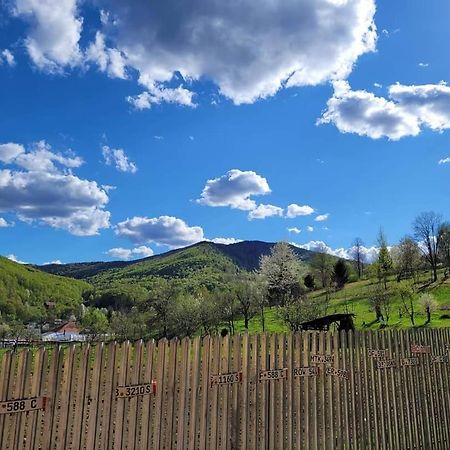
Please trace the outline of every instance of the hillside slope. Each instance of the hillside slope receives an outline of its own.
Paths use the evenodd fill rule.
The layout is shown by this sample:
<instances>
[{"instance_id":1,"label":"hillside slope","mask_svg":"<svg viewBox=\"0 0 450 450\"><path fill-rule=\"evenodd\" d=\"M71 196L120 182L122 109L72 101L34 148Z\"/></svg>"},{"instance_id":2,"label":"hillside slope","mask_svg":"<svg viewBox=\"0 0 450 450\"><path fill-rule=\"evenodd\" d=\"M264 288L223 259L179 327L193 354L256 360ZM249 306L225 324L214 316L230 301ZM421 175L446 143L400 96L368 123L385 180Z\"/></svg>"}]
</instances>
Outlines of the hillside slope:
<instances>
[{"instance_id":1,"label":"hillside slope","mask_svg":"<svg viewBox=\"0 0 450 450\"><path fill-rule=\"evenodd\" d=\"M269 254L275 244L259 241L244 241L228 245L209 242L201 242L185 248L173 250L165 253L134 261L92 262L55 265L36 266L41 270L51 273L81 279L96 279L101 274L109 273L106 278L114 278L127 277L159 276L185 278L196 272L209 268L213 271L228 273L234 273L240 270L253 271L258 269L261 256ZM293 251L297 254L300 260L308 262L315 253L292 246Z\"/></svg>"},{"instance_id":2,"label":"hillside slope","mask_svg":"<svg viewBox=\"0 0 450 450\"><path fill-rule=\"evenodd\" d=\"M57 317L62 317L76 310L82 302L82 293L91 287L88 283L42 272L33 267L16 263L0 256L0 316L18 319L25 322L29 320L37 320L51 314ZM47 311L45 305L49 301L51 305L51 311Z\"/></svg>"}]
</instances>

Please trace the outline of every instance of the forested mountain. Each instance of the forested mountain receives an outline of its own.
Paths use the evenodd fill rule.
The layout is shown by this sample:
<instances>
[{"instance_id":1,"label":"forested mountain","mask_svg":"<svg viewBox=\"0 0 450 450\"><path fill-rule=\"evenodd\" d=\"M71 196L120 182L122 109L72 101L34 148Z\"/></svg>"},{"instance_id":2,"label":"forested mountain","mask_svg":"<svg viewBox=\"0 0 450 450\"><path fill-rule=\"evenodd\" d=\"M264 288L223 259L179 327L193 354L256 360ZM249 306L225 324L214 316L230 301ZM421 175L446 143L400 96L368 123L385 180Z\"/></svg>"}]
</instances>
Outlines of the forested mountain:
<instances>
[{"instance_id":1,"label":"forested mountain","mask_svg":"<svg viewBox=\"0 0 450 450\"><path fill-rule=\"evenodd\" d=\"M243 241L238 243L226 245L209 242L202 242L191 246L142 259L131 261L93 262L54 265L37 266L40 270L59 275L82 279L100 279L104 277L108 279L131 278L141 278L147 276L158 276L184 278L203 271L215 271L227 273L232 273L240 270L253 271L258 269L261 256L267 255L275 244L259 241ZM303 261L309 261L314 254L313 252L292 246L293 251Z\"/></svg>"},{"instance_id":2,"label":"forested mountain","mask_svg":"<svg viewBox=\"0 0 450 450\"><path fill-rule=\"evenodd\" d=\"M16 263L0 256L0 315L4 318L10 318L22 321L45 319L50 316L63 317L77 311L82 302L82 293L90 289L90 285L86 282L45 273L32 267Z\"/></svg>"}]
</instances>

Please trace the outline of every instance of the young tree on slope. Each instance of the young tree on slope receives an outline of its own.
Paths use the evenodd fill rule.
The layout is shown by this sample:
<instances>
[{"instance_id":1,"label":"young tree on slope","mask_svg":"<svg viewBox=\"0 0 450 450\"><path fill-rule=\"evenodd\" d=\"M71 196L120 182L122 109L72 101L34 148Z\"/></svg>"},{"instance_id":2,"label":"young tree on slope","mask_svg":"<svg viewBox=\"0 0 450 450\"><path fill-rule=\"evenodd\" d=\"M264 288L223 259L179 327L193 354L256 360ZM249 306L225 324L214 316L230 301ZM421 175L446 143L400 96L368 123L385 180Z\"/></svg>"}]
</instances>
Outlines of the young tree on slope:
<instances>
[{"instance_id":1,"label":"young tree on slope","mask_svg":"<svg viewBox=\"0 0 450 450\"><path fill-rule=\"evenodd\" d=\"M267 283L269 302L272 304L276 304L284 306L295 290L301 290L299 281L302 270L301 264L297 257L287 242L282 242L276 244L272 249L269 255L265 255L261 257L260 266L260 274Z\"/></svg>"},{"instance_id":2,"label":"young tree on slope","mask_svg":"<svg viewBox=\"0 0 450 450\"><path fill-rule=\"evenodd\" d=\"M417 216L413 223L414 234L417 241L431 267L434 282L437 281L438 250L440 245L442 222L442 216L432 211L424 212Z\"/></svg>"}]
</instances>

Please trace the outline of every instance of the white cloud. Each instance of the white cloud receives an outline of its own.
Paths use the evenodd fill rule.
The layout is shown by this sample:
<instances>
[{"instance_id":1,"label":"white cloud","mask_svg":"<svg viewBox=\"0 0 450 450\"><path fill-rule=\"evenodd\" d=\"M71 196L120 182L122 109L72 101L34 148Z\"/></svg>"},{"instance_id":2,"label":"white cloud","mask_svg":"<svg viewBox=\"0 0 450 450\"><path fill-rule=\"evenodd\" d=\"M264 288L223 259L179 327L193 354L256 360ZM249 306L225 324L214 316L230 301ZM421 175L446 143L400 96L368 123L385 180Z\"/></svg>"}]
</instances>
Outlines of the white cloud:
<instances>
[{"instance_id":1,"label":"white cloud","mask_svg":"<svg viewBox=\"0 0 450 450\"><path fill-rule=\"evenodd\" d=\"M134 173L137 171L137 167L134 162L129 161L123 149L113 149L106 145L102 146L102 153L104 160L107 165L114 165L117 170L123 172Z\"/></svg>"},{"instance_id":2,"label":"white cloud","mask_svg":"<svg viewBox=\"0 0 450 450\"><path fill-rule=\"evenodd\" d=\"M5 257L10 260L19 264L29 264L26 262L22 261L18 259L16 255L12 254L10 254Z\"/></svg>"},{"instance_id":3,"label":"white cloud","mask_svg":"<svg viewBox=\"0 0 450 450\"><path fill-rule=\"evenodd\" d=\"M79 42L81 35L83 19L79 15L77 9L77 0L15 0L14 12L16 16L22 17L29 21L30 27L25 43L29 55L33 62L38 68L52 72L60 72L65 66L72 67L78 65L82 58Z\"/></svg>"},{"instance_id":4,"label":"white cloud","mask_svg":"<svg viewBox=\"0 0 450 450\"><path fill-rule=\"evenodd\" d=\"M5 63L9 66L12 67L16 64L14 56L9 49L5 49L4 50L0 52L0 66L3 62Z\"/></svg>"},{"instance_id":5,"label":"white cloud","mask_svg":"<svg viewBox=\"0 0 450 450\"><path fill-rule=\"evenodd\" d=\"M238 243L243 241L241 239L231 238L224 238L218 237L220 238L216 238L209 240L212 242L217 244L221 244L228 245Z\"/></svg>"},{"instance_id":6,"label":"white cloud","mask_svg":"<svg viewBox=\"0 0 450 450\"><path fill-rule=\"evenodd\" d=\"M287 228L287 229L290 233L299 234L301 233L301 229L300 229L296 227L291 227L293 228Z\"/></svg>"},{"instance_id":7,"label":"white cloud","mask_svg":"<svg viewBox=\"0 0 450 450\"><path fill-rule=\"evenodd\" d=\"M143 245L132 249L124 248L119 247L110 249L105 253L110 257L122 260L129 260L134 256L141 257L145 258L153 255L153 250L148 247Z\"/></svg>"},{"instance_id":8,"label":"white cloud","mask_svg":"<svg viewBox=\"0 0 450 450\"><path fill-rule=\"evenodd\" d=\"M318 222L324 221L328 220L328 219L330 215L329 213L325 214L322 214L317 216L314 220Z\"/></svg>"},{"instance_id":9,"label":"white cloud","mask_svg":"<svg viewBox=\"0 0 450 450\"><path fill-rule=\"evenodd\" d=\"M219 0L204 2L181 3L170 0L156 4L140 2L127 3L120 0L101 0L100 4L119 18L115 27L116 47L126 54L130 65L139 71L141 84L169 82L179 72L185 80L211 79L218 87L221 93L236 103L251 103L258 99L273 95L285 86L317 85L331 79L346 77L351 72L353 65L360 55L375 49L376 33L373 18L375 11L375 2L371 0L326 1L316 0L303 0L292 2L281 2L244 0L238 3L229 4Z\"/></svg>"},{"instance_id":10,"label":"white cloud","mask_svg":"<svg viewBox=\"0 0 450 450\"><path fill-rule=\"evenodd\" d=\"M15 213L20 220L30 223L36 221L53 227L67 230L72 234L81 236L98 234L100 229L109 227L110 213L104 209L109 200L106 192L98 186L96 182L82 179L72 174L69 169L79 167L83 162L79 157L67 157L52 151L49 145L42 141L33 145L30 151L26 152L22 145L16 144L4 144L0 146L0 161L6 164L15 165L24 170L19 171L8 169L0 169L0 211Z\"/></svg>"},{"instance_id":11,"label":"white cloud","mask_svg":"<svg viewBox=\"0 0 450 450\"><path fill-rule=\"evenodd\" d=\"M321 241L310 241L306 243L302 244L291 243L294 246L315 252L325 253L341 258L350 260L353 259L354 251L354 247L348 248L341 248L333 249L326 244L325 242ZM365 263L371 263L377 258L379 249L375 247L366 247L362 246L360 249L364 259Z\"/></svg>"},{"instance_id":12,"label":"white cloud","mask_svg":"<svg viewBox=\"0 0 450 450\"><path fill-rule=\"evenodd\" d=\"M450 163L450 157L445 157L447 158L441 159L437 162L439 163L437 164L446 164Z\"/></svg>"},{"instance_id":13,"label":"white cloud","mask_svg":"<svg viewBox=\"0 0 450 450\"><path fill-rule=\"evenodd\" d=\"M228 206L232 208L244 210L252 210L256 208L256 202L249 197L256 195L264 195L271 192L267 180L261 176L252 171L243 171L236 169L231 169L227 174L215 179L208 180L203 190L200 198L196 201L201 204L215 207L222 206Z\"/></svg>"},{"instance_id":14,"label":"white cloud","mask_svg":"<svg viewBox=\"0 0 450 450\"><path fill-rule=\"evenodd\" d=\"M141 93L135 96L128 96L127 100L134 108L139 110L150 109L153 104L170 103L193 107L196 106L193 100L194 93L180 86L176 88L170 88L157 84L151 84L147 86L148 90Z\"/></svg>"},{"instance_id":15,"label":"white cloud","mask_svg":"<svg viewBox=\"0 0 450 450\"><path fill-rule=\"evenodd\" d=\"M105 36L100 32L96 33L95 41L90 44L86 51L86 61L92 62L96 63L102 72L106 72L109 77L114 78L127 79L126 66L126 58L121 52L113 48L107 48L105 44Z\"/></svg>"},{"instance_id":16,"label":"white cloud","mask_svg":"<svg viewBox=\"0 0 450 450\"><path fill-rule=\"evenodd\" d=\"M387 137L392 140L397 140L406 136L417 136L424 127L436 131L440 131L450 128L450 87L443 82L436 84L406 86L399 83L389 86L389 99L382 98L364 90L352 91L347 81L334 82L334 96L327 101L327 109L317 123L333 123L342 133L354 133L376 139L383 137Z\"/></svg>"},{"instance_id":17,"label":"white cloud","mask_svg":"<svg viewBox=\"0 0 450 450\"><path fill-rule=\"evenodd\" d=\"M308 232L313 232L314 230L315 229L311 226L307 226L306 229Z\"/></svg>"},{"instance_id":18,"label":"white cloud","mask_svg":"<svg viewBox=\"0 0 450 450\"><path fill-rule=\"evenodd\" d=\"M29 24L25 45L32 60L37 67L53 72L94 62L110 76L126 78L126 66L138 72L138 83L146 89L141 95L127 98L138 109L149 108L153 103L170 102L192 106L192 92L181 85L177 88L172 87L174 80L180 78L191 87L199 79L211 80L222 94L237 104L253 102L273 95L281 89L294 86L318 85L330 80L347 78L360 55L375 50L377 34L374 22L375 0L303 0L283 2L244 0L231 4L218 0L185 3L172 0L156 3L139 1L101 0L94 2L99 8L101 27L94 42L88 45L85 53L80 47L83 29L83 19L76 0L13 0L15 15L27 20ZM109 48L104 44L105 40L111 44Z\"/></svg>"},{"instance_id":19,"label":"white cloud","mask_svg":"<svg viewBox=\"0 0 450 450\"><path fill-rule=\"evenodd\" d=\"M290 218L294 218L298 216L306 216L310 215L314 213L314 209L311 207L307 205L302 206L297 204L290 204L287 209L286 216L286 217Z\"/></svg>"},{"instance_id":20,"label":"white cloud","mask_svg":"<svg viewBox=\"0 0 450 450\"><path fill-rule=\"evenodd\" d=\"M46 265L62 265L63 263L62 261L58 260L53 260L55 261L45 262L43 263L44 267Z\"/></svg>"},{"instance_id":21,"label":"white cloud","mask_svg":"<svg viewBox=\"0 0 450 450\"><path fill-rule=\"evenodd\" d=\"M25 153L25 149L22 145L14 143L7 143L3 144L0 144L0 161L7 164L12 162L21 154Z\"/></svg>"},{"instance_id":22,"label":"white cloud","mask_svg":"<svg viewBox=\"0 0 450 450\"><path fill-rule=\"evenodd\" d=\"M196 243L204 240L203 228L196 226L190 227L181 219L169 216L161 216L157 218L137 217L131 218L117 224L115 228L115 233L119 236L128 238L132 242L140 244L149 243L154 243L160 245L166 245L172 247L181 247Z\"/></svg>"},{"instance_id":23,"label":"white cloud","mask_svg":"<svg viewBox=\"0 0 450 450\"><path fill-rule=\"evenodd\" d=\"M421 62L417 64L419 65L417 66L424 68L429 67L429 63L425 63Z\"/></svg>"},{"instance_id":24,"label":"white cloud","mask_svg":"<svg viewBox=\"0 0 450 450\"><path fill-rule=\"evenodd\" d=\"M405 136L414 136L420 133L419 122L415 116L399 107L396 103L384 99L364 90L352 91L347 81L334 82L334 95L327 101L327 109L316 124L333 123L342 133L355 133L361 136L367 136L374 139L385 137L395 140Z\"/></svg>"},{"instance_id":25,"label":"white cloud","mask_svg":"<svg viewBox=\"0 0 450 450\"><path fill-rule=\"evenodd\" d=\"M249 220L258 219L265 219L266 217L277 216L283 216L284 210L281 208L273 205L267 204L260 204L254 209L249 212L248 216Z\"/></svg>"}]
</instances>

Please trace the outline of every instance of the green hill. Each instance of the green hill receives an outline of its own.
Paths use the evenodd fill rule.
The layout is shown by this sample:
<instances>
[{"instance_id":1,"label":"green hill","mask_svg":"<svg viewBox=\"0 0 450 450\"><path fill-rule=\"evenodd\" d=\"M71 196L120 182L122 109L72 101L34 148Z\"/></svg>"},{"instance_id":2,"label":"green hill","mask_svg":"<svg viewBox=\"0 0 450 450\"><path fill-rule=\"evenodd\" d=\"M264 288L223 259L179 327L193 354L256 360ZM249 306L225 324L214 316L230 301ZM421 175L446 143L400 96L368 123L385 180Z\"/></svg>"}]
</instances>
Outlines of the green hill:
<instances>
[{"instance_id":1,"label":"green hill","mask_svg":"<svg viewBox=\"0 0 450 450\"><path fill-rule=\"evenodd\" d=\"M214 273L231 274L242 270L253 271L258 269L261 256L268 254L275 244L259 241L244 241L228 245L209 242L201 242L185 248L173 250L165 253L134 261L92 262L54 265L37 266L38 269L51 273L81 279L91 279L94 283L104 280L134 279L141 280L146 277L157 276L182 278L197 277ZM313 252L292 246L294 251L302 261L309 261L314 254Z\"/></svg>"},{"instance_id":2,"label":"green hill","mask_svg":"<svg viewBox=\"0 0 450 450\"><path fill-rule=\"evenodd\" d=\"M78 309L82 301L82 293L92 287L86 282L45 273L33 267L16 263L0 256L0 317L12 319L17 319L24 322L39 320L50 316L57 317L66 317Z\"/></svg>"}]
</instances>

